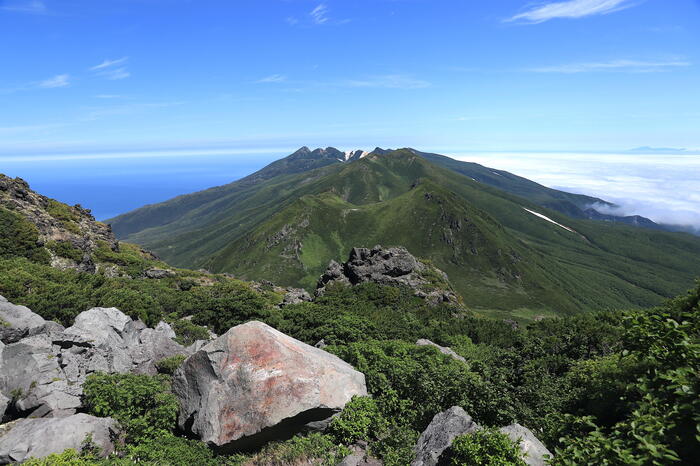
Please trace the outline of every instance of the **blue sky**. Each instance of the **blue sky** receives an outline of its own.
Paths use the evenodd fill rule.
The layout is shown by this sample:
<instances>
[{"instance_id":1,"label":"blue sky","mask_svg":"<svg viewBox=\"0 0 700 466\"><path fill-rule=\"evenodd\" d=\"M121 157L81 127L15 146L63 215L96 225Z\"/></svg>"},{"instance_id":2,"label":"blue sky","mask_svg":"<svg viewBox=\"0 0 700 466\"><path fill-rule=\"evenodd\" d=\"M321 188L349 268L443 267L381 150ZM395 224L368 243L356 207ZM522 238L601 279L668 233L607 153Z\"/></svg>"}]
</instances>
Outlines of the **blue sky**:
<instances>
[{"instance_id":1,"label":"blue sky","mask_svg":"<svg viewBox=\"0 0 700 466\"><path fill-rule=\"evenodd\" d=\"M183 192L216 181L224 182L244 169L252 169L299 146L382 147L410 146L433 151L620 151L639 146L700 149L700 2L693 0L579 0L532 2L525 0L235 0L0 0L0 165L0 170L43 183L58 174L77 186L83 176L124 166L146 164L157 174L204 164L215 177L182 185ZM223 154L246 162L236 166L210 161ZM89 204L89 195L76 188L67 196Z\"/></svg>"},{"instance_id":2,"label":"blue sky","mask_svg":"<svg viewBox=\"0 0 700 466\"><path fill-rule=\"evenodd\" d=\"M140 149L144 147L217 146L359 145L446 147L499 150L617 150L644 145L700 148L700 46L700 2L689 0L577 0L535 6L526 0L369 0L365 1L245 0L0 0L0 152L14 154L25 151Z\"/></svg>"}]
</instances>

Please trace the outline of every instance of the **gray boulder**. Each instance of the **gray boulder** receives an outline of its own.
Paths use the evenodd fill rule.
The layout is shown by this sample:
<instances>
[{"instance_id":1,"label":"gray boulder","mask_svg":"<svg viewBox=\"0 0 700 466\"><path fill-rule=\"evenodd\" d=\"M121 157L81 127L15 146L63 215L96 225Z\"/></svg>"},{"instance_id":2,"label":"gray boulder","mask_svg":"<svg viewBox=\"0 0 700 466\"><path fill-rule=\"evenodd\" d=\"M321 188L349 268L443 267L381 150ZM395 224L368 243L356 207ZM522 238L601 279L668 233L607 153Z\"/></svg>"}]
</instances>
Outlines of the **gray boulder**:
<instances>
[{"instance_id":1,"label":"gray boulder","mask_svg":"<svg viewBox=\"0 0 700 466\"><path fill-rule=\"evenodd\" d=\"M91 435L93 444L97 446L101 455L105 457L114 451L113 439L117 433L117 422L110 418L100 418L84 414L77 414L71 416L58 418L22 419L0 426L0 464L5 464L24 461L30 458L42 458L54 453L59 453L71 448L79 451L87 436Z\"/></svg>"},{"instance_id":2,"label":"gray boulder","mask_svg":"<svg viewBox=\"0 0 700 466\"><path fill-rule=\"evenodd\" d=\"M27 413L33 417L40 417L52 412L57 415L73 414L76 408L80 406L80 390L68 385L66 381L58 359L54 353L51 339L46 335L36 335L4 347L1 355L0 392L12 399L18 411Z\"/></svg>"},{"instance_id":3,"label":"gray boulder","mask_svg":"<svg viewBox=\"0 0 700 466\"><path fill-rule=\"evenodd\" d=\"M191 353L184 347L173 340L175 333L167 323L162 322L154 329L146 328L138 333L137 340L134 345L130 347L130 355L134 364L133 371L137 373L153 375L157 373L156 363L161 360L170 357L178 355L190 355Z\"/></svg>"},{"instance_id":4,"label":"gray boulder","mask_svg":"<svg viewBox=\"0 0 700 466\"><path fill-rule=\"evenodd\" d=\"M441 346L429 340L425 339L420 339L416 341L416 345L423 346L431 346L436 348L443 354L450 356L455 359L462 362L466 363L466 359L455 352L450 348Z\"/></svg>"},{"instance_id":5,"label":"gray boulder","mask_svg":"<svg viewBox=\"0 0 700 466\"><path fill-rule=\"evenodd\" d=\"M419 438L415 448L416 456L410 466L432 466L437 465L444 452L449 448L456 437L473 432L481 428L460 406L455 406L444 412L436 414L431 422Z\"/></svg>"},{"instance_id":6,"label":"gray boulder","mask_svg":"<svg viewBox=\"0 0 700 466\"><path fill-rule=\"evenodd\" d=\"M8 407L10 403L10 399L5 396L1 393L0 394L0 424L2 424L5 412Z\"/></svg>"},{"instance_id":7,"label":"gray boulder","mask_svg":"<svg viewBox=\"0 0 700 466\"><path fill-rule=\"evenodd\" d=\"M9 302L3 297L0 301L0 341L7 344L16 342L30 334L30 332L43 328L47 322L40 316L24 306L16 305Z\"/></svg>"},{"instance_id":8,"label":"gray boulder","mask_svg":"<svg viewBox=\"0 0 700 466\"><path fill-rule=\"evenodd\" d=\"M337 357L292 338L261 322L249 322L233 328L188 358L174 374L173 389L180 401L179 426L220 451L251 448L270 440L287 438L304 429L306 425L327 419L342 408L355 395L366 395L365 376Z\"/></svg>"},{"instance_id":9,"label":"gray boulder","mask_svg":"<svg viewBox=\"0 0 700 466\"><path fill-rule=\"evenodd\" d=\"M518 443L520 448L525 455L523 459L525 463L531 466L545 466L547 458L553 458L552 453L547 449L545 445L541 443L529 429L517 423L501 428L500 431L508 436L513 442Z\"/></svg>"}]
</instances>

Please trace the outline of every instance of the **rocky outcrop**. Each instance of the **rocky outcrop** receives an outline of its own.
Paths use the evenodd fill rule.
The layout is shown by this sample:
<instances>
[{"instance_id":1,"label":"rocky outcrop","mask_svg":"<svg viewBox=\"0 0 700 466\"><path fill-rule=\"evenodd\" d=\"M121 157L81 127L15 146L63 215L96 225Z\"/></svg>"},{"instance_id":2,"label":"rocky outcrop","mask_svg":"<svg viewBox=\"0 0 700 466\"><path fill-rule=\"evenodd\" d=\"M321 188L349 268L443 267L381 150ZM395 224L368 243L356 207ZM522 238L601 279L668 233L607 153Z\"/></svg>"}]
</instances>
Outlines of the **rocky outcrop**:
<instances>
[{"instance_id":1,"label":"rocky outcrop","mask_svg":"<svg viewBox=\"0 0 700 466\"><path fill-rule=\"evenodd\" d=\"M56 417L72 415L81 407L82 385L88 375L95 372L116 373L131 372L153 374L157 372L156 363L166 357L192 354L186 349L172 340L176 336L169 324L161 323L154 329L147 328L141 321L134 321L116 308L93 308L78 315L73 326L65 329L34 321L38 326L29 331L30 335L0 348L0 406L4 412L11 408L14 416L45 417ZM29 309L18 306L23 316L33 314ZM4 399L11 400L5 404Z\"/></svg>"},{"instance_id":2,"label":"rocky outcrop","mask_svg":"<svg viewBox=\"0 0 700 466\"><path fill-rule=\"evenodd\" d=\"M449 356L459 361L466 363L466 359L455 352L450 348L441 346L427 339L420 339L416 341L416 345L421 346L431 346L437 348L441 353Z\"/></svg>"},{"instance_id":3,"label":"rocky outcrop","mask_svg":"<svg viewBox=\"0 0 700 466\"><path fill-rule=\"evenodd\" d=\"M365 376L337 357L294 339L261 322L249 322L235 327L188 358L174 374L173 389L180 401L179 426L219 450L245 449L257 446L268 440L286 438L302 430L310 423L325 420L338 411L355 395L366 395Z\"/></svg>"},{"instance_id":4,"label":"rocky outcrop","mask_svg":"<svg viewBox=\"0 0 700 466\"><path fill-rule=\"evenodd\" d=\"M462 435L474 432L481 428L460 406L455 406L444 412L436 414L431 422L419 438L415 448L416 456L410 466L433 466L438 464L442 456L450 447L455 438Z\"/></svg>"},{"instance_id":5,"label":"rocky outcrop","mask_svg":"<svg viewBox=\"0 0 700 466\"><path fill-rule=\"evenodd\" d=\"M405 286L411 288L415 295L425 299L433 304L444 303L458 304L458 296L451 290L446 274L438 269L418 260L403 247L396 247L384 248L378 245L371 249L363 248L353 248L350 253L348 261L341 264L331 260L326 270L321 276L317 284L316 295L322 295L329 284L357 285L361 283L370 282L392 286Z\"/></svg>"},{"instance_id":6,"label":"rocky outcrop","mask_svg":"<svg viewBox=\"0 0 700 466\"><path fill-rule=\"evenodd\" d=\"M517 443L524 454L523 460L530 466L545 466L547 463L547 459L553 457L552 453L543 445L528 428L516 423L502 428L499 430L508 436L513 442Z\"/></svg>"},{"instance_id":7,"label":"rocky outcrop","mask_svg":"<svg viewBox=\"0 0 700 466\"><path fill-rule=\"evenodd\" d=\"M119 245L109 226L95 220L90 211L78 205L68 206L32 191L27 182L19 178L11 178L0 174L0 208L5 208L17 213L36 226L39 235L38 246L48 246L51 256L51 265L61 269L69 268L91 273L96 272L96 264L93 263L92 254L100 244L104 244L113 251L119 251Z\"/></svg>"},{"instance_id":8,"label":"rocky outcrop","mask_svg":"<svg viewBox=\"0 0 700 466\"><path fill-rule=\"evenodd\" d=\"M23 419L0 425L0 464L5 464L25 461L31 457L42 458L54 453L60 453L67 449L74 449L79 451L87 436L91 437L92 444L96 446L101 456L105 457L114 451L114 445L113 440L117 433L117 424L113 419L96 417L85 414L78 414L61 418Z\"/></svg>"}]
</instances>

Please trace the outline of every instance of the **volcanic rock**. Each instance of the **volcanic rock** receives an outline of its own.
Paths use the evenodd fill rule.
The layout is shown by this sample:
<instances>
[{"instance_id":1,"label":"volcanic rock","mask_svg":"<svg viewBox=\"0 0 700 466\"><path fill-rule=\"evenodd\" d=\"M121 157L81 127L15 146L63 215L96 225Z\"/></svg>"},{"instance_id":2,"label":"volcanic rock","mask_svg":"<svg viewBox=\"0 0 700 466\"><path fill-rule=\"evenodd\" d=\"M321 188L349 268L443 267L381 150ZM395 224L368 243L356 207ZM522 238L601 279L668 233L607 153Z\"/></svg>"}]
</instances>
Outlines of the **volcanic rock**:
<instances>
[{"instance_id":1,"label":"volcanic rock","mask_svg":"<svg viewBox=\"0 0 700 466\"><path fill-rule=\"evenodd\" d=\"M418 260L403 247L395 247L385 248L378 245L371 249L363 248L353 248L350 253L348 261L342 264L331 261L326 270L319 279L317 285L316 295L320 296L324 294L326 287L330 284L356 285L361 283L370 282L391 286L405 286L413 290L415 295L420 297L433 304L445 303L458 304L458 296L451 290L446 274L435 267L426 264Z\"/></svg>"}]
</instances>

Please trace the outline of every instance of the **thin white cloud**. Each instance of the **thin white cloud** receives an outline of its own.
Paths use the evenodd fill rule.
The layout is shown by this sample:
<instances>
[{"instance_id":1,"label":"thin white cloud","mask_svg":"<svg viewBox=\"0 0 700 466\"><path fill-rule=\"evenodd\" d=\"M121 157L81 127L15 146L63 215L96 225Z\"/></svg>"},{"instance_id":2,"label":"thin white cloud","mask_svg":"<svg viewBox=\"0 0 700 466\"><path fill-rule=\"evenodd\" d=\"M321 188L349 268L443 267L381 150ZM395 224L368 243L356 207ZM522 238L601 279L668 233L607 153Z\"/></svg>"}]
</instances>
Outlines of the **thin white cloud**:
<instances>
[{"instance_id":1,"label":"thin white cloud","mask_svg":"<svg viewBox=\"0 0 700 466\"><path fill-rule=\"evenodd\" d=\"M289 23L288 24L293 26L299 23L299 20L295 17L290 16L285 18L285 22Z\"/></svg>"},{"instance_id":2,"label":"thin white cloud","mask_svg":"<svg viewBox=\"0 0 700 466\"><path fill-rule=\"evenodd\" d=\"M254 82L259 83L278 83L286 81L286 76L278 74L274 74L262 78Z\"/></svg>"},{"instance_id":3,"label":"thin white cloud","mask_svg":"<svg viewBox=\"0 0 700 466\"><path fill-rule=\"evenodd\" d=\"M66 87L70 85L70 76L67 74L61 74L45 80L38 83L38 87L45 88L59 88Z\"/></svg>"},{"instance_id":4,"label":"thin white cloud","mask_svg":"<svg viewBox=\"0 0 700 466\"><path fill-rule=\"evenodd\" d=\"M0 10L22 13L35 14L48 14L48 9L44 3L44 2L37 0L31 1L12 1L0 6Z\"/></svg>"},{"instance_id":5,"label":"thin white cloud","mask_svg":"<svg viewBox=\"0 0 700 466\"><path fill-rule=\"evenodd\" d=\"M112 80L118 80L125 79L131 76L131 75L126 68L118 68L113 70L108 70L99 74L101 76L107 79Z\"/></svg>"},{"instance_id":6,"label":"thin white cloud","mask_svg":"<svg viewBox=\"0 0 700 466\"><path fill-rule=\"evenodd\" d=\"M595 15L603 15L612 13L633 6L633 3L629 0L567 0L569 1L552 2L532 7L526 11L515 15L503 21L512 22L541 23L552 19L563 18L575 19Z\"/></svg>"},{"instance_id":7,"label":"thin white cloud","mask_svg":"<svg viewBox=\"0 0 700 466\"><path fill-rule=\"evenodd\" d=\"M124 64L128 61L128 57L123 57L121 58L112 60L108 59L105 60L101 63L97 65L90 68L91 71L97 71L117 66Z\"/></svg>"},{"instance_id":8,"label":"thin white cloud","mask_svg":"<svg viewBox=\"0 0 700 466\"><path fill-rule=\"evenodd\" d=\"M101 63L90 68L90 70L95 72L97 76L103 77L109 80L118 80L125 79L131 76L130 73L124 65L128 62L128 57L124 57L117 59L106 59Z\"/></svg>"},{"instance_id":9,"label":"thin white cloud","mask_svg":"<svg viewBox=\"0 0 700 466\"><path fill-rule=\"evenodd\" d=\"M574 63L541 67L529 69L528 71L543 73L563 73L567 74L595 72L632 72L641 73L667 71L671 69L686 67L691 66L690 62L680 60L666 61L650 61L628 60L623 59L604 62Z\"/></svg>"},{"instance_id":10,"label":"thin white cloud","mask_svg":"<svg viewBox=\"0 0 700 466\"><path fill-rule=\"evenodd\" d=\"M314 23L319 24L323 24L329 21L328 12L328 8L326 4L322 3L317 6L309 13Z\"/></svg>"},{"instance_id":11,"label":"thin white cloud","mask_svg":"<svg viewBox=\"0 0 700 466\"><path fill-rule=\"evenodd\" d=\"M344 81L342 84L348 87L365 88L379 88L402 89L417 89L429 87L431 84L427 81L413 78L409 76L398 74L390 74L388 75L381 75L359 80L352 80Z\"/></svg>"}]
</instances>

